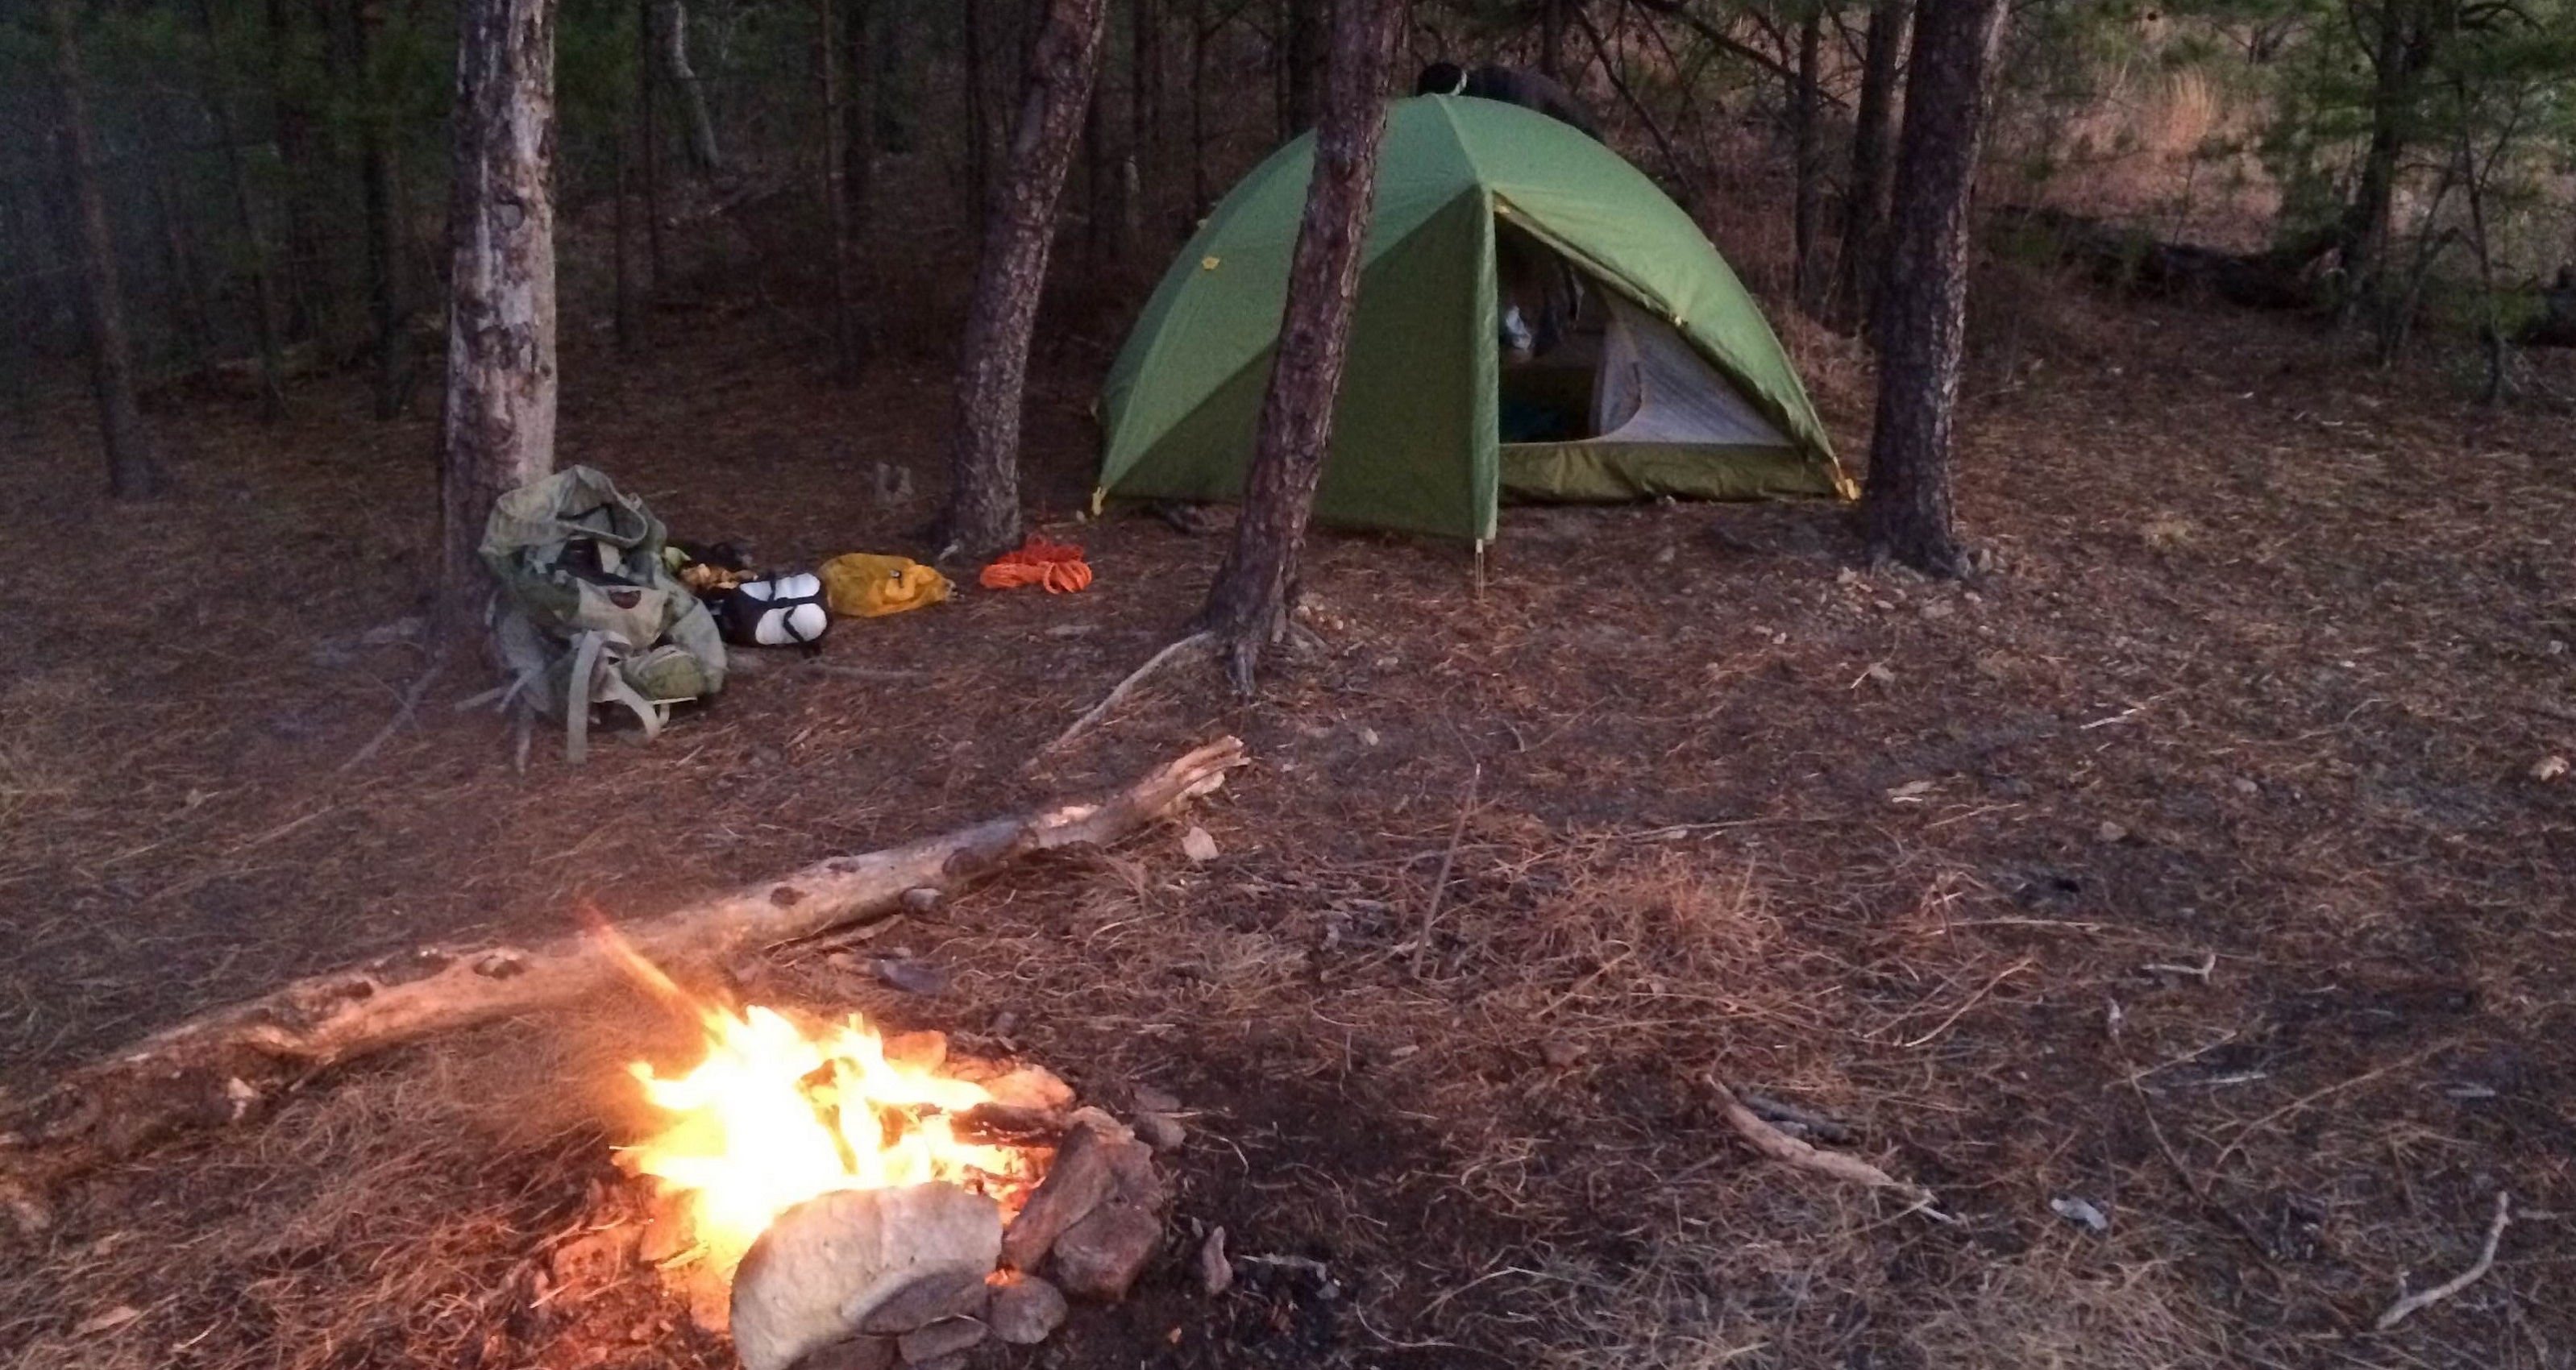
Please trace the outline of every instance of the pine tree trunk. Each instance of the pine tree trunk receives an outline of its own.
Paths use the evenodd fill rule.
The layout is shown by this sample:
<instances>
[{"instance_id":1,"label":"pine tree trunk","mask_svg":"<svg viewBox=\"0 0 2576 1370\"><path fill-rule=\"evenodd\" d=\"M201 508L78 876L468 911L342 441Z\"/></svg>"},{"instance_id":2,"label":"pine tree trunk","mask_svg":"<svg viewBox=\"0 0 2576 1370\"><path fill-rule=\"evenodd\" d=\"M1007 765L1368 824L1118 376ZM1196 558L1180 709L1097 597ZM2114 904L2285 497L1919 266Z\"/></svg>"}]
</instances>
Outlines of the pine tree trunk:
<instances>
[{"instance_id":1,"label":"pine tree trunk","mask_svg":"<svg viewBox=\"0 0 2576 1370\"><path fill-rule=\"evenodd\" d=\"M282 339L313 339L321 334L331 306L328 276L329 255L310 208L314 131L318 113L304 100L291 62L301 45L285 0L269 0L265 8L273 139L283 176L280 200L284 229L281 259L274 264L279 281L277 326Z\"/></svg>"},{"instance_id":2,"label":"pine tree trunk","mask_svg":"<svg viewBox=\"0 0 2576 1370\"><path fill-rule=\"evenodd\" d=\"M1539 70L1553 80L1564 81L1563 52L1565 33L1565 6L1569 0L1539 0L1541 35Z\"/></svg>"},{"instance_id":3,"label":"pine tree trunk","mask_svg":"<svg viewBox=\"0 0 2576 1370\"><path fill-rule=\"evenodd\" d=\"M1863 517L1870 552L1934 575L1955 576L1968 568L1954 525L1950 473L1956 400L1964 348L1971 199L1978 161L1987 86L2007 11L2006 0L1926 0L1917 21L1891 218L1891 254L1881 328L1880 382Z\"/></svg>"},{"instance_id":4,"label":"pine tree trunk","mask_svg":"<svg viewBox=\"0 0 2576 1370\"><path fill-rule=\"evenodd\" d=\"M1160 150L1160 50L1158 21L1153 0L1133 0L1129 92L1130 135L1126 162L1133 191L1125 197L1130 222L1141 220L1146 187L1154 181Z\"/></svg>"},{"instance_id":5,"label":"pine tree trunk","mask_svg":"<svg viewBox=\"0 0 2576 1370\"><path fill-rule=\"evenodd\" d=\"M173 333L187 371L200 372L211 362L214 346L210 316L205 296L199 252L174 186L173 159L149 125L144 131L145 153L150 165L150 185L155 215L162 240L169 286L167 297ZM7 235L0 232L0 242L6 242Z\"/></svg>"},{"instance_id":6,"label":"pine tree trunk","mask_svg":"<svg viewBox=\"0 0 2576 1370\"><path fill-rule=\"evenodd\" d=\"M553 0L458 0L458 92L454 115L454 167L448 230L451 254L448 377L443 414L442 515L443 519L442 618L452 632L475 626L489 583L476 551L496 496L548 473L553 467L557 391L555 273L550 175L554 147Z\"/></svg>"},{"instance_id":7,"label":"pine tree trunk","mask_svg":"<svg viewBox=\"0 0 2576 1370\"><path fill-rule=\"evenodd\" d=\"M991 179L986 111L985 51L982 0L963 0L963 44L966 151L969 188L968 202L974 223L983 224L989 220L991 208Z\"/></svg>"},{"instance_id":8,"label":"pine tree trunk","mask_svg":"<svg viewBox=\"0 0 2576 1370\"><path fill-rule=\"evenodd\" d=\"M111 493L119 498L142 498L158 493L160 472L141 418L134 387L134 366L115 245L101 181L101 156L90 114L76 16L71 0L46 0L60 106L61 134L90 343L94 395L99 408Z\"/></svg>"},{"instance_id":9,"label":"pine tree trunk","mask_svg":"<svg viewBox=\"0 0 2576 1370\"><path fill-rule=\"evenodd\" d=\"M1880 0L1872 7L1865 30L1863 68L1852 141L1850 180L1834 289L1833 314L1843 328L1866 332L1883 267L1885 209L1890 190L1898 61L1911 16L1912 0Z\"/></svg>"},{"instance_id":10,"label":"pine tree trunk","mask_svg":"<svg viewBox=\"0 0 2576 1370\"><path fill-rule=\"evenodd\" d=\"M685 0L663 0L663 22L660 36L665 69L681 95L688 124L689 146L693 163L702 174L712 175L723 170L723 162L704 88L691 63L688 45L689 23Z\"/></svg>"},{"instance_id":11,"label":"pine tree trunk","mask_svg":"<svg viewBox=\"0 0 2576 1370\"><path fill-rule=\"evenodd\" d=\"M1405 7L1400 0L1335 0L1324 109L1316 132L1315 165L1290 266L1287 298L1234 542L1211 587L1197 626L1217 636L1235 689L1248 694L1261 651L1284 633L1294 604L1297 566L1327 452L1356 299L1364 241L1386 121L1385 89Z\"/></svg>"},{"instance_id":12,"label":"pine tree trunk","mask_svg":"<svg viewBox=\"0 0 2576 1370\"><path fill-rule=\"evenodd\" d=\"M1192 217L1194 222L1205 217L1213 203L1208 159L1207 96L1206 86L1208 47L1210 32L1209 0L1193 0L1189 84L1190 106Z\"/></svg>"},{"instance_id":13,"label":"pine tree trunk","mask_svg":"<svg viewBox=\"0 0 2576 1370\"><path fill-rule=\"evenodd\" d=\"M399 169L392 139L387 136L387 116L381 105L388 95L377 69L380 58L378 40L383 24L383 0L358 0L353 28L360 78L372 104L360 116L359 136L369 314L374 340L374 415L379 421L397 418L408 409L412 382L409 329L397 219ZM621 247L620 272L625 269ZM624 172L621 160L621 196Z\"/></svg>"},{"instance_id":14,"label":"pine tree trunk","mask_svg":"<svg viewBox=\"0 0 2576 1370\"><path fill-rule=\"evenodd\" d=\"M1821 148L1819 73L1822 29L1822 10L1810 8L1801 23L1796 73L1792 85L1792 124L1795 176L1793 203L1793 283L1795 300L1800 311L1814 317L1821 311L1824 277L1820 248L1824 169Z\"/></svg>"},{"instance_id":15,"label":"pine tree trunk","mask_svg":"<svg viewBox=\"0 0 2576 1370\"><path fill-rule=\"evenodd\" d=\"M2338 261L2344 276L2344 318L2378 298L2400 161L2406 148L2405 124L2411 112L2415 83L2413 58L2417 43L2412 19L2415 0L2381 0L2372 48L2374 83L2371 103L2372 131L2342 227Z\"/></svg>"},{"instance_id":16,"label":"pine tree trunk","mask_svg":"<svg viewBox=\"0 0 2576 1370\"><path fill-rule=\"evenodd\" d=\"M847 132L841 74L843 54L835 19L840 0L816 0L818 27L818 57L825 138L823 161L823 190L830 226L831 333L834 344L834 378L843 385L856 383L864 368L868 349L865 326L860 316L852 265L852 213L846 159Z\"/></svg>"},{"instance_id":17,"label":"pine tree trunk","mask_svg":"<svg viewBox=\"0 0 2576 1370\"><path fill-rule=\"evenodd\" d=\"M845 186L855 250L864 250L866 236L872 224L876 166L877 55L874 40L875 13L871 0L846 0L842 37L846 86L842 152Z\"/></svg>"},{"instance_id":18,"label":"pine tree trunk","mask_svg":"<svg viewBox=\"0 0 2576 1370\"><path fill-rule=\"evenodd\" d=\"M640 328L635 307L633 274L630 268L631 252L630 206L631 192L631 129L621 124L615 136L613 213L612 218L613 240L614 343L620 355L632 355L640 342Z\"/></svg>"},{"instance_id":19,"label":"pine tree trunk","mask_svg":"<svg viewBox=\"0 0 2576 1370\"><path fill-rule=\"evenodd\" d=\"M1316 125L1328 36L1326 10L1339 0L1285 0L1285 40L1282 47L1284 104L1283 111L1283 138L1293 138Z\"/></svg>"},{"instance_id":20,"label":"pine tree trunk","mask_svg":"<svg viewBox=\"0 0 2576 1370\"><path fill-rule=\"evenodd\" d=\"M207 55L204 98L215 135L222 148L236 222L246 249L259 377L258 415L264 423L283 417L282 356L278 334L278 310L269 250L256 213L249 175L242 159L229 107L220 83L221 62L211 0L197 0L197 16Z\"/></svg>"},{"instance_id":21,"label":"pine tree trunk","mask_svg":"<svg viewBox=\"0 0 2576 1370\"><path fill-rule=\"evenodd\" d=\"M1105 32L1107 0L1050 0L1044 29L1032 54L1005 183L998 188L988 220L962 347L952 424L950 493L943 521L945 543L977 557L1004 549L1018 542L1021 528L1017 462L1026 367L1061 195L1094 84Z\"/></svg>"},{"instance_id":22,"label":"pine tree trunk","mask_svg":"<svg viewBox=\"0 0 2576 1370\"><path fill-rule=\"evenodd\" d=\"M641 130L641 169L649 277L645 292L647 309L669 276L662 221L660 189L661 139L659 134L654 53L656 48L653 0L638 0L639 45L637 75Z\"/></svg>"}]
</instances>

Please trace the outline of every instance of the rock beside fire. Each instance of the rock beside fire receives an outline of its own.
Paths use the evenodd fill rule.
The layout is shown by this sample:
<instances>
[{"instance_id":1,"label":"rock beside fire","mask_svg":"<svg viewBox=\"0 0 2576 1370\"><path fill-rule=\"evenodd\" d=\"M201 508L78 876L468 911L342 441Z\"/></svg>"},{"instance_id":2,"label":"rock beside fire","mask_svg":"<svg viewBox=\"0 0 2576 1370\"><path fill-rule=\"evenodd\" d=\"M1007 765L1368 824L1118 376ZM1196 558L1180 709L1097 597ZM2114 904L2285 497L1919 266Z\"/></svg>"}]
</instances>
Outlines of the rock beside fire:
<instances>
[{"instance_id":1,"label":"rock beside fire","mask_svg":"<svg viewBox=\"0 0 2576 1370\"><path fill-rule=\"evenodd\" d=\"M1054 1285L1036 1276L1013 1273L993 1289L986 1320L995 1338L1013 1345L1035 1345L1051 1335L1065 1320L1070 1310L1066 1298Z\"/></svg>"},{"instance_id":2,"label":"rock beside fire","mask_svg":"<svg viewBox=\"0 0 2576 1370\"><path fill-rule=\"evenodd\" d=\"M1116 1183L1113 1161L1120 1148L1143 1148L1128 1135L1124 1137L1085 1121L1068 1132L1040 1186L1034 1191L1004 1237L1001 1254L1007 1267L1026 1272L1035 1271L1063 1232L1087 1216L1110 1196Z\"/></svg>"},{"instance_id":3,"label":"rock beside fire","mask_svg":"<svg viewBox=\"0 0 2576 1370\"><path fill-rule=\"evenodd\" d=\"M861 1331L876 1334L901 1335L945 1319L983 1316L990 1294L983 1271L944 1271L909 1284L876 1304L856 1320Z\"/></svg>"},{"instance_id":4,"label":"rock beside fire","mask_svg":"<svg viewBox=\"0 0 2576 1370\"><path fill-rule=\"evenodd\" d=\"M732 1294L731 1331L745 1370L784 1370L810 1351L847 1338L887 1299L942 1276L984 1278L1001 1256L1002 1232L998 1206L989 1198L950 1184L937 1183L886 1189L835 1191L788 1209L755 1242L736 1273Z\"/></svg>"},{"instance_id":5,"label":"rock beside fire","mask_svg":"<svg viewBox=\"0 0 2576 1370\"><path fill-rule=\"evenodd\" d=\"M1065 1229L1052 1244L1048 1269L1056 1284L1071 1296L1114 1302L1123 1299L1162 1240L1167 1193L1152 1160L1152 1149L1131 1137L1104 1145L1111 1177L1108 1195L1078 1221Z\"/></svg>"},{"instance_id":6,"label":"rock beside fire","mask_svg":"<svg viewBox=\"0 0 2576 1370\"><path fill-rule=\"evenodd\" d=\"M989 1333L983 1322L970 1317L953 1317L935 1322L903 1335L898 1344L902 1359L910 1366L927 1366L963 1352L983 1342Z\"/></svg>"}]
</instances>

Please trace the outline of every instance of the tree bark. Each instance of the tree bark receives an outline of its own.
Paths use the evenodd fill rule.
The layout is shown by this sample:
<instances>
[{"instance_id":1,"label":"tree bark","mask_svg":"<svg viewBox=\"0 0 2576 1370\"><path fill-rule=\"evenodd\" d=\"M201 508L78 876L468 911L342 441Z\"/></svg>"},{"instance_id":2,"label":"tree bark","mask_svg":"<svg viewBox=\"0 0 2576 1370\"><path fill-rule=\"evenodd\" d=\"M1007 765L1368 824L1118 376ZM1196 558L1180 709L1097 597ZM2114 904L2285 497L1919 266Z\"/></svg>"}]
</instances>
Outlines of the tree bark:
<instances>
[{"instance_id":1,"label":"tree bark","mask_svg":"<svg viewBox=\"0 0 2576 1370\"><path fill-rule=\"evenodd\" d=\"M1405 7L1400 0L1335 0L1325 104L1316 132L1314 166L1289 271L1287 298L1235 538L1196 622L1199 630L1215 633L1236 691L1249 694L1261 651L1284 633L1296 598L1297 566L1326 456L1349 336L1386 118L1385 89Z\"/></svg>"},{"instance_id":2,"label":"tree bark","mask_svg":"<svg viewBox=\"0 0 2576 1370\"><path fill-rule=\"evenodd\" d=\"M1881 317L1881 375L1863 517L1870 552L1942 577L1964 574L1967 560L1955 531L1950 472L1955 410L1964 346L1971 199L1977 168L1987 87L2007 11L2005 0L1926 0L1918 17L1897 170L1886 302Z\"/></svg>"},{"instance_id":3,"label":"tree bark","mask_svg":"<svg viewBox=\"0 0 2576 1370\"><path fill-rule=\"evenodd\" d=\"M60 130L89 334L94 395L99 409L111 493L118 498L145 498L158 492L161 474L136 400L133 358L115 244L101 180L101 156L89 109L76 15L71 0L45 0L60 107Z\"/></svg>"},{"instance_id":4,"label":"tree bark","mask_svg":"<svg viewBox=\"0 0 2576 1370\"><path fill-rule=\"evenodd\" d=\"M131 1158L183 1133L243 1123L321 1071L410 1042L572 1004L628 981L636 955L657 966L706 966L895 909L910 890L955 891L1026 855L1118 841L1173 814L1247 760L1242 743L1228 736L1174 760L1093 803L1064 804L987 821L900 847L824 860L785 877L703 900L607 933L583 933L532 946L424 947L356 969L297 981L270 994L184 1022L65 1076L31 1098L0 1111L0 1201L29 1229L44 1226L46 1195L65 1180L103 1163Z\"/></svg>"},{"instance_id":5,"label":"tree bark","mask_svg":"<svg viewBox=\"0 0 2576 1370\"><path fill-rule=\"evenodd\" d=\"M987 126L983 0L963 0L963 44L966 148L969 189L968 202L974 223L983 224L990 220L992 183Z\"/></svg>"},{"instance_id":6,"label":"tree bark","mask_svg":"<svg viewBox=\"0 0 2576 1370\"><path fill-rule=\"evenodd\" d=\"M329 284L329 254L311 207L313 147L317 111L303 98L292 64L300 45L286 0L268 0L265 9L268 49L272 134L283 176L280 200L284 229L280 262L279 329L283 338L319 338L333 305ZM327 42L322 49L327 61L333 49Z\"/></svg>"},{"instance_id":7,"label":"tree bark","mask_svg":"<svg viewBox=\"0 0 2576 1370\"><path fill-rule=\"evenodd\" d=\"M1565 11L1568 0L1538 0L1541 34L1539 70L1551 80L1564 81L1563 49L1565 38Z\"/></svg>"},{"instance_id":8,"label":"tree bark","mask_svg":"<svg viewBox=\"0 0 2576 1370\"><path fill-rule=\"evenodd\" d=\"M461 632L476 625L490 585L476 551L490 510L499 494L547 474L553 466L557 392L555 271L550 180L554 149L553 0L458 0L458 74L449 234L451 252L448 373L443 415L441 613L448 629Z\"/></svg>"},{"instance_id":9,"label":"tree bark","mask_svg":"<svg viewBox=\"0 0 2576 1370\"><path fill-rule=\"evenodd\" d=\"M1129 221L1142 220L1146 187L1155 181L1160 151L1160 111L1161 63L1158 20L1153 0L1135 0L1131 14L1130 88L1129 93L1130 134L1125 165L1131 170L1124 180L1130 183L1125 201ZM1122 245L1131 251L1136 246L1133 242Z\"/></svg>"},{"instance_id":10,"label":"tree bark","mask_svg":"<svg viewBox=\"0 0 2576 1370\"><path fill-rule=\"evenodd\" d=\"M841 74L843 54L835 20L840 0L816 0L818 27L818 60L825 131L822 187L830 225L831 332L834 352L834 378L843 385L855 384L864 369L868 349L865 324L860 316L852 265L853 217L846 161L847 132Z\"/></svg>"},{"instance_id":11,"label":"tree bark","mask_svg":"<svg viewBox=\"0 0 2576 1370\"><path fill-rule=\"evenodd\" d=\"M987 224L962 349L952 422L950 490L942 535L947 545L980 557L1017 543L1021 529L1017 462L1026 368L1062 190L1090 99L1105 35L1107 0L1050 0L1043 30L1032 53L1005 184L999 188Z\"/></svg>"},{"instance_id":12,"label":"tree bark","mask_svg":"<svg viewBox=\"0 0 2576 1370\"><path fill-rule=\"evenodd\" d=\"M657 113L653 0L638 0L639 47L637 76L641 123L643 199L649 273L646 295L647 305L667 279L668 270L663 229L660 190L661 145Z\"/></svg>"},{"instance_id":13,"label":"tree bark","mask_svg":"<svg viewBox=\"0 0 2576 1370\"><path fill-rule=\"evenodd\" d=\"M1791 83L1793 152L1795 176L1793 203L1793 291L1798 309L1812 317L1821 314L1824 278L1820 247L1824 173L1819 115L1819 88L1823 14L1820 8L1810 7L1801 22L1796 73Z\"/></svg>"},{"instance_id":14,"label":"tree bark","mask_svg":"<svg viewBox=\"0 0 2576 1370\"><path fill-rule=\"evenodd\" d=\"M660 36L665 69L681 95L688 123L689 147L694 165L703 174L712 175L724 169L712 117L702 84L691 63L688 46L689 20L684 0L663 0L663 24Z\"/></svg>"},{"instance_id":15,"label":"tree bark","mask_svg":"<svg viewBox=\"0 0 2576 1370\"><path fill-rule=\"evenodd\" d=\"M845 0L842 40L846 88L842 139L843 175L853 238L862 250L872 222L876 167L876 114L879 91L876 68L877 55L874 40L875 14L872 0Z\"/></svg>"},{"instance_id":16,"label":"tree bark","mask_svg":"<svg viewBox=\"0 0 2576 1370\"><path fill-rule=\"evenodd\" d=\"M1284 0L1283 84L1282 137L1289 140L1315 126L1326 59L1328 7L1340 0Z\"/></svg>"},{"instance_id":17,"label":"tree bark","mask_svg":"<svg viewBox=\"0 0 2576 1370\"><path fill-rule=\"evenodd\" d=\"M1208 47L1210 28L1209 0L1193 0L1190 58L1190 110L1192 222L1205 218L1213 204L1208 157L1209 136L1206 118L1207 93L1206 86Z\"/></svg>"},{"instance_id":18,"label":"tree bark","mask_svg":"<svg viewBox=\"0 0 2576 1370\"><path fill-rule=\"evenodd\" d=\"M1842 327L1867 332L1882 270L1884 216L1891 187L1898 61L1912 13L1913 0L1881 0L1872 7L1866 26L1862 74L1852 139L1850 178L1834 289L1833 314Z\"/></svg>"},{"instance_id":19,"label":"tree bark","mask_svg":"<svg viewBox=\"0 0 2576 1370\"><path fill-rule=\"evenodd\" d=\"M409 321L397 219L399 169L383 106L388 93L379 73L379 39L384 19L383 0L357 0L353 31L359 78L372 103L359 119L359 148L370 322L374 336L374 416L381 421L397 418L409 408L412 380ZM621 196L624 178L621 143ZM624 270L623 246L618 269Z\"/></svg>"},{"instance_id":20,"label":"tree bark","mask_svg":"<svg viewBox=\"0 0 2576 1370\"><path fill-rule=\"evenodd\" d=\"M2405 151L2421 65L2430 61L2430 37L2416 24L2418 0L2380 0L2371 50L2374 77L2371 105L2371 131L2352 198L2345 212L2338 255L2344 278L2344 318L2379 299L2399 165Z\"/></svg>"}]
</instances>

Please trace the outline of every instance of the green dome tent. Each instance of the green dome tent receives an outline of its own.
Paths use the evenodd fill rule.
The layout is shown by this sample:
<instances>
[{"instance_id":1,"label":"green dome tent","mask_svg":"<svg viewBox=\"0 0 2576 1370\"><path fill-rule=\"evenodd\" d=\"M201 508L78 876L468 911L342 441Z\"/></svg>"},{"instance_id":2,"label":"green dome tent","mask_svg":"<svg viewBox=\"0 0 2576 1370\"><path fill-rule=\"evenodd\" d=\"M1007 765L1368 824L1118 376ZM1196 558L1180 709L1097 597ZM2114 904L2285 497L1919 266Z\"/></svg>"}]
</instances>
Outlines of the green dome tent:
<instances>
[{"instance_id":1,"label":"green dome tent","mask_svg":"<svg viewBox=\"0 0 2576 1370\"><path fill-rule=\"evenodd\" d=\"M1666 495L1702 498L1853 494L1798 378L1759 309L1692 219L1616 153L1560 122L1502 102L1430 95L1391 106L1351 343L1316 515L1325 521L1483 540L1493 536L1499 499L1620 500ZM1107 438L1097 498L1238 499L1269 371L1312 160L1311 134L1267 158L1218 206L1159 284L1112 369L1102 401ZM1505 268L1538 259L1548 290L1579 280L1563 344L1527 364L1504 359Z\"/></svg>"}]
</instances>

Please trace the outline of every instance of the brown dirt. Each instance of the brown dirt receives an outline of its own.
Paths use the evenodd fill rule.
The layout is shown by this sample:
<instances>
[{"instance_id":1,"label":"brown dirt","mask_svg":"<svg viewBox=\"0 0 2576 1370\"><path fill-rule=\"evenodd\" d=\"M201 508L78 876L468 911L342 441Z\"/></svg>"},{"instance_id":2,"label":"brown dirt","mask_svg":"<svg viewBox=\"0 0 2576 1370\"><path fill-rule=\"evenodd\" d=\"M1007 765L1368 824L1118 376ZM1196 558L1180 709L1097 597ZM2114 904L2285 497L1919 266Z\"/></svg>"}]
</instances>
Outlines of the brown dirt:
<instances>
[{"instance_id":1,"label":"brown dirt","mask_svg":"<svg viewBox=\"0 0 2576 1370\"><path fill-rule=\"evenodd\" d=\"M2033 286L2014 298L1974 374L1962 507L2000 569L1971 587L1861 570L1842 518L1815 505L1511 510L1480 596L1457 548L1329 533L1312 548L1317 649L1279 663L1251 706L1184 667L1035 774L1025 758L1185 621L1220 548L1138 515L1075 528L1100 576L1083 596L972 593L931 612L837 627L823 664L921 673L890 684L775 656L659 743L511 773L502 726L447 707L483 681L456 664L377 758L341 772L422 668L415 645L365 636L416 611L434 491L430 423L370 424L357 386L316 383L276 429L216 397L165 414L182 493L133 511L94 498L85 409L66 401L0 430L17 571L0 692L0 1053L11 1086L196 1009L418 939L559 931L582 895L624 914L1119 776L1221 729L1244 734L1260 759L1201 814L1222 853L1192 867L1172 835L1023 869L882 937L954 970L948 995L899 1000L808 952L747 969L751 993L969 1033L994 1031L1103 1099L1152 1081L1196 1109L1179 1218L1229 1227L1235 1252L1322 1260L1336 1288L1269 1266L1220 1301L1196 1296L1177 1245L1128 1307L1083 1315L1058 1347L994 1364L1352 1366L2566 1365L2576 1343L2576 1176L2570 875L2576 780L2534 780L2535 761L2576 751L2576 459L2561 414L2482 415L2428 373L2377 373L2274 320L2110 304ZM274 1120L94 1178L0 1275L0 1354L46 1366L724 1364L640 1276L538 1298L533 1276L606 1200L620 1056L669 1046L641 1009L484 1034L321 1081ZM901 546L930 513L944 395L938 372L905 362L838 394L770 314L707 307L662 320L663 352L568 359L563 458L608 467L687 535L752 537L769 562ZM1708 1073L1846 1121L1862 1155L1934 1188L1953 1224L1753 1158L1712 1116ZM1099 339L1079 334L1040 369L1030 442L1040 500L1079 505ZM2488 1278L2388 1335L2366 1330L2390 1299L2466 1266L2499 1186L2524 1209ZM1857 451L1867 377L1855 354L1795 332L1834 426ZM875 462L914 469L922 497L878 505ZM2064 1195L2111 1215L2096 1237L2049 1212Z\"/></svg>"}]
</instances>

